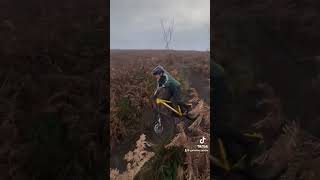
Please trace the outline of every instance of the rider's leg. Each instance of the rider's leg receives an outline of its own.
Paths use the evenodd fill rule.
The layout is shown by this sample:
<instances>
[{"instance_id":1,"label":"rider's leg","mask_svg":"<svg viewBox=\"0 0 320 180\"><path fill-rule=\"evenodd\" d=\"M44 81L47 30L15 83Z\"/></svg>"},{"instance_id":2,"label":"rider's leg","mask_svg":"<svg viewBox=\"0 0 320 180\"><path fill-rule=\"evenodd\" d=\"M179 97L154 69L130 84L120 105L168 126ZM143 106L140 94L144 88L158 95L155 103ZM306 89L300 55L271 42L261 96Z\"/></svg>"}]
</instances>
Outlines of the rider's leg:
<instances>
[{"instance_id":1,"label":"rider's leg","mask_svg":"<svg viewBox=\"0 0 320 180\"><path fill-rule=\"evenodd\" d=\"M161 88L159 91L158 97L162 99L169 100L172 95L171 94L170 90L167 88Z\"/></svg>"},{"instance_id":2,"label":"rider's leg","mask_svg":"<svg viewBox=\"0 0 320 180\"><path fill-rule=\"evenodd\" d=\"M195 120L198 116L200 114L192 114L190 113L191 109L191 107L184 102L181 96L181 91L180 87L176 87L176 89L171 90L171 102L172 100L173 104L178 105L180 106L183 116L190 120Z\"/></svg>"},{"instance_id":3,"label":"rider's leg","mask_svg":"<svg viewBox=\"0 0 320 180\"><path fill-rule=\"evenodd\" d=\"M176 87L176 88L177 89L173 90L172 95L172 102L178 105L182 108L186 110L189 110L190 107L184 102L181 96L181 89L180 87Z\"/></svg>"}]
</instances>

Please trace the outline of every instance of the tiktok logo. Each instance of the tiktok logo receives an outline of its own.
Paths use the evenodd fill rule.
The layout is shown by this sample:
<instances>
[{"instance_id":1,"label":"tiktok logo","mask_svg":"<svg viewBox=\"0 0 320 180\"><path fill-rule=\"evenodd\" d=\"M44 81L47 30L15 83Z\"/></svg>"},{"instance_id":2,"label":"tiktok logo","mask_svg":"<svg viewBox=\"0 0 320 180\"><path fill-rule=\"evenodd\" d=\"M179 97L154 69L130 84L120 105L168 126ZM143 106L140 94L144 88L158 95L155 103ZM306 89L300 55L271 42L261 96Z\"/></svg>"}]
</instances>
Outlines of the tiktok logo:
<instances>
[{"instance_id":1,"label":"tiktok logo","mask_svg":"<svg viewBox=\"0 0 320 180\"><path fill-rule=\"evenodd\" d=\"M204 140L207 139L203 136L200 140L200 144L204 144Z\"/></svg>"},{"instance_id":2,"label":"tiktok logo","mask_svg":"<svg viewBox=\"0 0 320 180\"><path fill-rule=\"evenodd\" d=\"M208 139L203 136L200 140L200 144L196 145L198 149L194 151L207 152L208 151L207 148L208 150L208 145L206 145L204 144L206 139ZM188 152L190 152L189 150Z\"/></svg>"}]
</instances>

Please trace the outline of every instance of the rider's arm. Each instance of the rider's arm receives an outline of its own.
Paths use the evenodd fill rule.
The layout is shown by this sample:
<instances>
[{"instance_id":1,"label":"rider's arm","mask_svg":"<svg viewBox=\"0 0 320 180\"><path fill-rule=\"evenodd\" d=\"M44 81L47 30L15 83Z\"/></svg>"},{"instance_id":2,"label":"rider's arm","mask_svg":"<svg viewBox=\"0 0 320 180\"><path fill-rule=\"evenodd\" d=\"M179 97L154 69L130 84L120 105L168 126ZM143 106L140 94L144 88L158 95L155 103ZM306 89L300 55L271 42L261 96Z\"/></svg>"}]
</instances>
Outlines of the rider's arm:
<instances>
[{"instance_id":1,"label":"rider's arm","mask_svg":"<svg viewBox=\"0 0 320 180\"><path fill-rule=\"evenodd\" d=\"M158 97L156 96L160 93L159 92L160 89L166 87L163 85L159 85L158 83L158 86L156 90L155 91L153 96L156 97Z\"/></svg>"},{"instance_id":2,"label":"rider's arm","mask_svg":"<svg viewBox=\"0 0 320 180\"><path fill-rule=\"evenodd\" d=\"M154 93L153 97L157 97L158 93L159 95L159 91L161 88L165 88L167 85L168 80L168 76L166 74L161 78L165 78L164 79L160 79L157 84L157 88L155 92Z\"/></svg>"}]
</instances>

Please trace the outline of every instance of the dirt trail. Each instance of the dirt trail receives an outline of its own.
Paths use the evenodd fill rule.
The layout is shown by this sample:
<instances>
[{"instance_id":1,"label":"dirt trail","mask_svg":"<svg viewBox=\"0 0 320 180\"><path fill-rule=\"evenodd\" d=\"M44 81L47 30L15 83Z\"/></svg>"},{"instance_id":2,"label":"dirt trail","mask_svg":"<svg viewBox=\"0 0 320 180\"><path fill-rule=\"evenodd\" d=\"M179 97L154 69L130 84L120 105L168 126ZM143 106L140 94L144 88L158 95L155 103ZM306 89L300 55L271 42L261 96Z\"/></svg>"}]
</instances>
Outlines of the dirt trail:
<instances>
[{"instance_id":1,"label":"dirt trail","mask_svg":"<svg viewBox=\"0 0 320 180\"><path fill-rule=\"evenodd\" d=\"M178 62L174 65L179 69L180 72L185 72L184 75L186 77L184 77L187 81L190 87L196 89L197 93L199 94L200 98L204 100L205 103L210 104L210 77L205 77L204 75L194 71L191 66L187 66L183 63Z\"/></svg>"},{"instance_id":2,"label":"dirt trail","mask_svg":"<svg viewBox=\"0 0 320 180\"><path fill-rule=\"evenodd\" d=\"M187 79L188 79L190 87L195 88L196 90L199 94L201 98L202 99L203 99L205 103L210 104L210 90L209 77L204 77L198 73L195 72L191 70L192 71L189 71Z\"/></svg>"}]
</instances>

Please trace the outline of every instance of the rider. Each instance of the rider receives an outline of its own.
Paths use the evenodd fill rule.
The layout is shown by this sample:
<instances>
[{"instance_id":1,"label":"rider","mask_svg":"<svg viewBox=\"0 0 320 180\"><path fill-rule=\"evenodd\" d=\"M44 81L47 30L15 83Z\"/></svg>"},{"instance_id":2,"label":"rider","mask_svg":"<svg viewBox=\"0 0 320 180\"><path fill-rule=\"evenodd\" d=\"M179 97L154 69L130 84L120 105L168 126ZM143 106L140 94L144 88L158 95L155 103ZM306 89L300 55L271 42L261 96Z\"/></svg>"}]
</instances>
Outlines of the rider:
<instances>
[{"instance_id":1,"label":"rider","mask_svg":"<svg viewBox=\"0 0 320 180\"><path fill-rule=\"evenodd\" d=\"M157 81L157 88L154 93L153 98L156 98L158 95L160 91L159 90L163 88L167 89L169 93L169 97L168 98L175 104L179 105L184 108L189 109L189 106L185 104L182 100L181 95L181 84L168 73L161 65L158 66L152 70L152 75L154 75L156 77ZM182 113L186 113L188 112L184 112Z\"/></svg>"}]
</instances>

